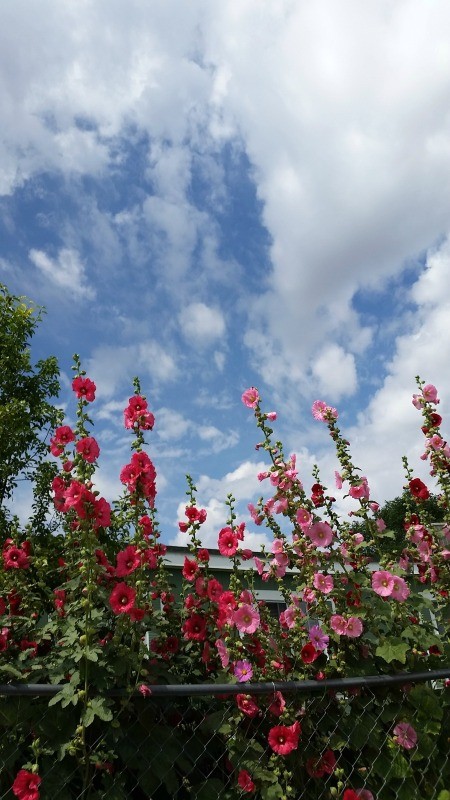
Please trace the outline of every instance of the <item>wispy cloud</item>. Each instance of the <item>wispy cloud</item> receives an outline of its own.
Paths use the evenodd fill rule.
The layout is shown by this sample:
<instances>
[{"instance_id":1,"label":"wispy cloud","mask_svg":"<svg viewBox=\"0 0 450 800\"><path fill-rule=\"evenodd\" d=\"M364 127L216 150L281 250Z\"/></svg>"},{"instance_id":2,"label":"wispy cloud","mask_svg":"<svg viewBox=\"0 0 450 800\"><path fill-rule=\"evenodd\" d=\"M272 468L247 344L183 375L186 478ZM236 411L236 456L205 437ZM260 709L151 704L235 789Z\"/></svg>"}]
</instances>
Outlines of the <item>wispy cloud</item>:
<instances>
[{"instance_id":1,"label":"wispy cloud","mask_svg":"<svg viewBox=\"0 0 450 800\"><path fill-rule=\"evenodd\" d=\"M47 279L57 287L75 297L80 298L93 299L95 296L95 291L93 287L88 284L84 265L80 259L79 255L75 250L67 248L62 248L54 259L50 257L43 251L32 248L29 252L29 259Z\"/></svg>"}]
</instances>

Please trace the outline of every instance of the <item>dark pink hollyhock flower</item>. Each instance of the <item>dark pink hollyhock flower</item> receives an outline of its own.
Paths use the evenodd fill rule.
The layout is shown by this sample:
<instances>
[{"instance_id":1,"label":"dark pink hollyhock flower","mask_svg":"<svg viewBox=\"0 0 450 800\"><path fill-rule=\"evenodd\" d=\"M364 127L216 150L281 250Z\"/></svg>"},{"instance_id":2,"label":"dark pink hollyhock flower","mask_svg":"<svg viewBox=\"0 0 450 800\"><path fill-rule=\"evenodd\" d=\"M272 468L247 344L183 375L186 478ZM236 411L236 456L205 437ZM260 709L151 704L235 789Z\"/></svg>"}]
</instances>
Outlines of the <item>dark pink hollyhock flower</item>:
<instances>
[{"instance_id":1,"label":"dark pink hollyhock flower","mask_svg":"<svg viewBox=\"0 0 450 800\"><path fill-rule=\"evenodd\" d=\"M128 545L125 549L117 554L116 567L115 573L117 577L124 577L132 573L141 565L142 561L141 554L134 545Z\"/></svg>"},{"instance_id":2,"label":"dark pink hollyhock flower","mask_svg":"<svg viewBox=\"0 0 450 800\"><path fill-rule=\"evenodd\" d=\"M27 770L22 769L17 774L12 786L13 794L20 800L39 800L39 788L41 781L40 776Z\"/></svg>"},{"instance_id":3,"label":"dark pink hollyhock flower","mask_svg":"<svg viewBox=\"0 0 450 800\"><path fill-rule=\"evenodd\" d=\"M29 566L29 559L26 550L23 546L19 547L12 545L3 549L3 561L5 570L14 569L27 569Z\"/></svg>"},{"instance_id":4,"label":"dark pink hollyhock flower","mask_svg":"<svg viewBox=\"0 0 450 800\"><path fill-rule=\"evenodd\" d=\"M298 721L290 726L281 725L273 727L269 732L268 739L269 744L273 751L280 755L287 755L297 748L299 739L301 732L301 726Z\"/></svg>"},{"instance_id":5,"label":"dark pink hollyhock flower","mask_svg":"<svg viewBox=\"0 0 450 800\"><path fill-rule=\"evenodd\" d=\"M238 537L233 531L231 527L225 527L220 531L218 541L218 545L220 553L225 556L232 556L236 554L238 547Z\"/></svg>"},{"instance_id":6,"label":"dark pink hollyhock flower","mask_svg":"<svg viewBox=\"0 0 450 800\"><path fill-rule=\"evenodd\" d=\"M95 383L88 378L77 376L72 383L72 389L76 394L78 398L84 398L86 401L91 402L95 400L95 395L96 387Z\"/></svg>"},{"instance_id":7,"label":"dark pink hollyhock flower","mask_svg":"<svg viewBox=\"0 0 450 800\"><path fill-rule=\"evenodd\" d=\"M256 786L247 770L241 769L238 775L238 784L241 790L246 793L252 793L256 790Z\"/></svg>"},{"instance_id":8,"label":"dark pink hollyhock flower","mask_svg":"<svg viewBox=\"0 0 450 800\"><path fill-rule=\"evenodd\" d=\"M77 442L75 446L77 453L87 462L93 464L99 456L100 452L100 449L98 444L94 437L84 437Z\"/></svg>"},{"instance_id":9,"label":"dark pink hollyhock flower","mask_svg":"<svg viewBox=\"0 0 450 800\"><path fill-rule=\"evenodd\" d=\"M238 707L244 714L250 718L254 718L260 713L260 709L256 703L250 695L242 694L237 694L236 697L236 702Z\"/></svg>"},{"instance_id":10,"label":"dark pink hollyhock flower","mask_svg":"<svg viewBox=\"0 0 450 800\"><path fill-rule=\"evenodd\" d=\"M136 595L136 591L125 583L120 581L114 588L109 597L109 602L112 609L115 614L119 614L124 613L129 614L134 605Z\"/></svg>"}]
</instances>

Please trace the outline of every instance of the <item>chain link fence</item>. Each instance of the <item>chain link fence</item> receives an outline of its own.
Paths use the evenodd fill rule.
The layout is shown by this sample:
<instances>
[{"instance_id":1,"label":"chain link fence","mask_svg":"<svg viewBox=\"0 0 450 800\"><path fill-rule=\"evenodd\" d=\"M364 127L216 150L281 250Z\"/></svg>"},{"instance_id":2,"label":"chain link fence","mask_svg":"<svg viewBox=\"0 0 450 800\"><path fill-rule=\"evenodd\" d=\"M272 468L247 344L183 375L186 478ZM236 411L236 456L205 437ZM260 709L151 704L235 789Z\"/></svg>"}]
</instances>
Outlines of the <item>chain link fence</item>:
<instances>
[{"instance_id":1,"label":"chain link fence","mask_svg":"<svg viewBox=\"0 0 450 800\"><path fill-rule=\"evenodd\" d=\"M149 695L108 692L108 721L94 715L90 724L81 732L79 708L72 703L47 705L62 686L12 685L0 686L0 798L13 800L12 784L17 773L29 759L30 748L39 747L40 800L98 800L237 800L245 796L270 800L279 798L315 800L341 799L350 788L361 800L450 800L450 689L447 685L450 669L424 673L287 683L220 685L153 685ZM276 753L270 743L270 731L296 722L300 731L297 746L289 754ZM278 731L277 749L283 749L282 734ZM82 734L82 745L74 745Z\"/></svg>"}]
</instances>

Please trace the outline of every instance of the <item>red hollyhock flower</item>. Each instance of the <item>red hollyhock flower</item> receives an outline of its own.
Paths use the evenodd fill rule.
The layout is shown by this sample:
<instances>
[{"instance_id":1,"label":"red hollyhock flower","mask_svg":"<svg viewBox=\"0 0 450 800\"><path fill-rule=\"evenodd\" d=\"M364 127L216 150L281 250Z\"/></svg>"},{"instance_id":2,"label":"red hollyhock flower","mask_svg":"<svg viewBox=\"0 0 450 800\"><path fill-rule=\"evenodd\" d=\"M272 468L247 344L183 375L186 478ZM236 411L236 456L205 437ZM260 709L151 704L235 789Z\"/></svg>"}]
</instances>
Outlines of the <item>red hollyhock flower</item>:
<instances>
[{"instance_id":1,"label":"red hollyhock flower","mask_svg":"<svg viewBox=\"0 0 450 800\"><path fill-rule=\"evenodd\" d=\"M125 549L117 554L117 566L115 571L116 577L123 577L132 573L140 566L142 561L141 554L134 545L128 545Z\"/></svg>"},{"instance_id":2,"label":"red hollyhock flower","mask_svg":"<svg viewBox=\"0 0 450 800\"><path fill-rule=\"evenodd\" d=\"M250 695L242 694L238 694L236 697L237 706L244 714L250 718L254 718L258 715L260 710L258 706Z\"/></svg>"},{"instance_id":3,"label":"red hollyhock flower","mask_svg":"<svg viewBox=\"0 0 450 800\"><path fill-rule=\"evenodd\" d=\"M29 562L26 551L23 547L18 547L12 544L12 546L5 548L3 552L3 561L5 570L14 569L27 569L29 566Z\"/></svg>"},{"instance_id":4,"label":"red hollyhock flower","mask_svg":"<svg viewBox=\"0 0 450 800\"><path fill-rule=\"evenodd\" d=\"M287 755L297 748L301 729L300 723L298 721L290 726L286 726L282 725L273 727L269 732L268 737L269 744L273 751L280 755Z\"/></svg>"},{"instance_id":5,"label":"red hollyhock flower","mask_svg":"<svg viewBox=\"0 0 450 800\"><path fill-rule=\"evenodd\" d=\"M88 378L84 378L78 375L72 382L72 389L76 394L78 398L84 398L86 401L91 402L95 400L95 395L96 387L95 383Z\"/></svg>"},{"instance_id":6,"label":"red hollyhock flower","mask_svg":"<svg viewBox=\"0 0 450 800\"><path fill-rule=\"evenodd\" d=\"M300 654L303 662L307 664L313 663L319 656L320 654L316 649L312 643L308 643L303 646Z\"/></svg>"},{"instance_id":7,"label":"red hollyhock flower","mask_svg":"<svg viewBox=\"0 0 450 800\"><path fill-rule=\"evenodd\" d=\"M199 566L196 560L192 560L185 557L184 562L183 571L182 569L182 574L185 579L186 580L191 582L194 581L198 574L199 570Z\"/></svg>"},{"instance_id":8,"label":"red hollyhock flower","mask_svg":"<svg viewBox=\"0 0 450 800\"><path fill-rule=\"evenodd\" d=\"M93 464L98 457L100 453L100 449L98 444L94 437L83 437L76 443L75 447L78 454L87 462Z\"/></svg>"},{"instance_id":9,"label":"red hollyhock flower","mask_svg":"<svg viewBox=\"0 0 450 800\"><path fill-rule=\"evenodd\" d=\"M21 800L39 800L39 786L41 782L40 776L31 772L22 769L18 773L12 785L12 790L15 796Z\"/></svg>"},{"instance_id":10,"label":"red hollyhock flower","mask_svg":"<svg viewBox=\"0 0 450 800\"><path fill-rule=\"evenodd\" d=\"M136 596L136 591L125 583L120 581L114 588L109 597L109 602L112 609L115 614L130 613L131 609L133 608Z\"/></svg>"},{"instance_id":11,"label":"red hollyhock flower","mask_svg":"<svg viewBox=\"0 0 450 800\"><path fill-rule=\"evenodd\" d=\"M194 613L194 614L187 618L183 625L183 630L184 638L189 640L202 641L206 640L206 619L199 614Z\"/></svg>"},{"instance_id":12,"label":"red hollyhock flower","mask_svg":"<svg viewBox=\"0 0 450 800\"><path fill-rule=\"evenodd\" d=\"M245 769L241 769L238 776L238 784L242 791L248 793L252 793L256 787L249 773Z\"/></svg>"},{"instance_id":13,"label":"red hollyhock flower","mask_svg":"<svg viewBox=\"0 0 450 800\"><path fill-rule=\"evenodd\" d=\"M346 789L344 792L342 800L360 800L358 795L357 792L352 789Z\"/></svg>"},{"instance_id":14,"label":"red hollyhock flower","mask_svg":"<svg viewBox=\"0 0 450 800\"><path fill-rule=\"evenodd\" d=\"M220 531L218 539L218 545L221 555L228 556L232 556L236 554L238 547L239 540L237 535L233 531L231 527L225 527Z\"/></svg>"},{"instance_id":15,"label":"red hollyhock flower","mask_svg":"<svg viewBox=\"0 0 450 800\"><path fill-rule=\"evenodd\" d=\"M425 500L429 498L430 494L425 484L418 478L414 478L409 482L409 486L411 494L416 498L420 500Z\"/></svg>"}]
</instances>

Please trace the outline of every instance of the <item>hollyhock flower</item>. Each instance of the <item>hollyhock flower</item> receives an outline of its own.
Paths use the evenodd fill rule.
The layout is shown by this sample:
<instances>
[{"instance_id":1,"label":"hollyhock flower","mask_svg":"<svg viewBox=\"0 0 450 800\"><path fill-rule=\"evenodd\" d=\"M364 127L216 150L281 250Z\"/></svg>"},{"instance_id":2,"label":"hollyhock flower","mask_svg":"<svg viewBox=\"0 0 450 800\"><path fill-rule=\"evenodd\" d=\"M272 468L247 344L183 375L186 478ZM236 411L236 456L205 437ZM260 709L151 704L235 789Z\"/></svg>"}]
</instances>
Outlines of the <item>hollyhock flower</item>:
<instances>
[{"instance_id":1,"label":"hollyhock flower","mask_svg":"<svg viewBox=\"0 0 450 800\"><path fill-rule=\"evenodd\" d=\"M356 790L356 794L359 800L374 800L374 797L371 791L367 789L364 788Z\"/></svg>"},{"instance_id":2,"label":"hollyhock flower","mask_svg":"<svg viewBox=\"0 0 450 800\"><path fill-rule=\"evenodd\" d=\"M332 615L330 619L330 626L337 634L341 635L345 635L347 628L347 622L343 616L339 615Z\"/></svg>"},{"instance_id":3,"label":"hollyhock flower","mask_svg":"<svg viewBox=\"0 0 450 800\"><path fill-rule=\"evenodd\" d=\"M227 648L223 640L219 639L214 642L223 668L227 667L229 663L229 653Z\"/></svg>"},{"instance_id":4,"label":"hollyhock flower","mask_svg":"<svg viewBox=\"0 0 450 800\"><path fill-rule=\"evenodd\" d=\"M205 641L207 636L206 623L206 618L197 613L194 613L186 619L182 627L184 638L188 640L199 641Z\"/></svg>"},{"instance_id":5,"label":"hollyhock flower","mask_svg":"<svg viewBox=\"0 0 450 800\"><path fill-rule=\"evenodd\" d=\"M268 708L269 712L273 714L274 716L279 717L283 712L286 706L286 703L282 694L280 691L276 691L273 699L271 703Z\"/></svg>"},{"instance_id":6,"label":"hollyhock flower","mask_svg":"<svg viewBox=\"0 0 450 800\"><path fill-rule=\"evenodd\" d=\"M350 788L349 788L345 790L343 795L342 800L360 800L356 791Z\"/></svg>"},{"instance_id":7,"label":"hollyhock flower","mask_svg":"<svg viewBox=\"0 0 450 800\"><path fill-rule=\"evenodd\" d=\"M251 665L248 660L244 659L245 660L239 660L235 663L234 670L234 674L238 681L239 682L245 682L250 681L253 675L253 670Z\"/></svg>"},{"instance_id":8,"label":"hollyhock flower","mask_svg":"<svg viewBox=\"0 0 450 800\"><path fill-rule=\"evenodd\" d=\"M237 706L244 714L250 718L255 718L259 714L260 710L258 706L250 695L242 694L238 694L236 697Z\"/></svg>"},{"instance_id":9,"label":"hollyhock flower","mask_svg":"<svg viewBox=\"0 0 450 800\"><path fill-rule=\"evenodd\" d=\"M430 494L425 484L418 478L414 478L409 482L409 486L411 494L417 499L421 500L425 500L429 498Z\"/></svg>"},{"instance_id":10,"label":"hollyhock flower","mask_svg":"<svg viewBox=\"0 0 450 800\"><path fill-rule=\"evenodd\" d=\"M309 642L303 646L300 653L300 656L303 662L307 664L313 663L319 656L320 654L316 649L314 645L310 642Z\"/></svg>"},{"instance_id":11,"label":"hollyhock flower","mask_svg":"<svg viewBox=\"0 0 450 800\"><path fill-rule=\"evenodd\" d=\"M394 576L390 572L386 571L377 571L372 574L372 588L379 596L383 597L387 597L391 595L394 585Z\"/></svg>"},{"instance_id":12,"label":"hollyhock flower","mask_svg":"<svg viewBox=\"0 0 450 800\"><path fill-rule=\"evenodd\" d=\"M316 589L320 591L324 594L328 594L333 590L334 586L334 582L332 576L328 575L319 572L314 574L313 584Z\"/></svg>"},{"instance_id":13,"label":"hollyhock flower","mask_svg":"<svg viewBox=\"0 0 450 800\"><path fill-rule=\"evenodd\" d=\"M295 627L297 616L298 618L299 612L298 610L293 604L286 609L280 613L279 620L281 625L286 628L291 629Z\"/></svg>"},{"instance_id":14,"label":"hollyhock flower","mask_svg":"<svg viewBox=\"0 0 450 800\"><path fill-rule=\"evenodd\" d=\"M115 575L118 577L124 577L131 574L141 565L142 561L141 554L134 545L128 545L125 549L117 554Z\"/></svg>"},{"instance_id":15,"label":"hollyhock flower","mask_svg":"<svg viewBox=\"0 0 450 800\"><path fill-rule=\"evenodd\" d=\"M149 686L145 684L141 684L138 689L138 690L141 694L144 697L148 697L152 695L152 691L150 687Z\"/></svg>"},{"instance_id":16,"label":"hollyhock flower","mask_svg":"<svg viewBox=\"0 0 450 800\"><path fill-rule=\"evenodd\" d=\"M408 750L412 749L416 746L418 737L414 728L409 723L403 722L397 724L393 730L394 740L398 745Z\"/></svg>"},{"instance_id":17,"label":"hollyhock flower","mask_svg":"<svg viewBox=\"0 0 450 800\"><path fill-rule=\"evenodd\" d=\"M361 635L363 630L363 626L362 621L358 618L353 616L348 618L346 622L346 626L345 635L351 638L356 638Z\"/></svg>"},{"instance_id":18,"label":"hollyhock flower","mask_svg":"<svg viewBox=\"0 0 450 800\"><path fill-rule=\"evenodd\" d=\"M218 580L214 578L210 578L207 583L207 595L209 599L213 602L218 603L224 591L222 586Z\"/></svg>"},{"instance_id":19,"label":"hollyhock flower","mask_svg":"<svg viewBox=\"0 0 450 800\"><path fill-rule=\"evenodd\" d=\"M336 409L327 405L324 401L316 400L312 406L312 413L313 417L317 420L326 422L330 419L338 419L338 413Z\"/></svg>"},{"instance_id":20,"label":"hollyhock flower","mask_svg":"<svg viewBox=\"0 0 450 800\"><path fill-rule=\"evenodd\" d=\"M191 582L195 580L199 572L199 566L196 560L190 559L186 557L184 559L184 565L182 570L182 574L185 579L186 580Z\"/></svg>"},{"instance_id":21,"label":"hollyhock flower","mask_svg":"<svg viewBox=\"0 0 450 800\"><path fill-rule=\"evenodd\" d=\"M41 781L41 777L38 775L27 770L21 769L16 776L12 786L12 790L15 796L20 800L39 800L39 788Z\"/></svg>"},{"instance_id":22,"label":"hollyhock flower","mask_svg":"<svg viewBox=\"0 0 450 800\"><path fill-rule=\"evenodd\" d=\"M210 559L210 555L208 550L205 548L200 548L197 553L197 557L198 561L204 563L208 563Z\"/></svg>"},{"instance_id":23,"label":"hollyhock flower","mask_svg":"<svg viewBox=\"0 0 450 800\"><path fill-rule=\"evenodd\" d=\"M243 404L249 408L255 409L260 401L260 397L258 391L255 387L251 387L243 392L241 399L242 399Z\"/></svg>"},{"instance_id":24,"label":"hollyhock flower","mask_svg":"<svg viewBox=\"0 0 450 800\"><path fill-rule=\"evenodd\" d=\"M27 569L30 565L27 553L23 546L19 547L12 545L4 549L2 554L4 567L5 570L14 569Z\"/></svg>"},{"instance_id":25,"label":"hollyhock flower","mask_svg":"<svg viewBox=\"0 0 450 800\"><path fill-rule=\"evenodd\" d=\"M273 412L267 412L265 415L266 419L267 419L270 421L275 421L277 418L277 412Z\"/></svg>"},{"instance_id":26,"label":"hollyhock flower","mask_svg":"<svg viewBox=\"0 0 450 800\"><path fill-rule=\"evenodd\" d=\"M356 545L357 545L361 544L364 540L364 536L360 533L355 533L352 538L355 544Z\"/></svg>"},{"instance_id":27,"label":"hollyhock flower","mask_svg":"<svg viewBox=\"0 0 450 800\"><path fill-rule=\"evenodd\" d=\"M95 400L96 384L88 378L85 378L81 376L77 376L72 383L72 389L76 394L77 398L84 398L87 402L91 402Z\"/></svg>"},{"instance_id":28,"label":"hollyhock flower","mask_svg":"<svg viewBox=\"0 0 450 800\"><path fill-rule=\"evenodd\" d=\"M252 793L256 788L256 786L247 770L241 769L238 775L238 784L242 791L246 793Z\"/></svg>"},{"instance_id":29,"label":"hollyhock flower","mask_svg":"<svg viewBox=\"0 0 450 800\"><path fill-rule=\"evenodd\" d=\"M364 498L368 499L370 495L370 491L366 477L362 477L359 483L350 487L349 492L349 496L355 499L360 499Z\"/></svg>"},{"instance_id":30,"label":"hollyhock flower","mask_svg":"<svg viewBox=\"0 0 450 800\"><path fill-rule=\"evenodd\" d=\"M326 774L331 775L334 771L337 762L333 750L326 750L321 757L315 759L313 758L308 759L306 765L306 769L310 777L321 778Z\"/></svg>"},{"instance_id":31,"label":"hollyhock flower","mask_svg":"<svg viewBox=\"0 0 450 800\"><path fill-rule=\"evenodd\" d=\"M69 426L61 426L56 428L53 436L50 441L50 450L53 456L60 456L67 445L75 439L75 434Z\"/></svg>"},{"instance_id":32,"label":"hollyhock flower","mask_svg":"<svg viewBox=\"0 0 450 800\"><path fill-rule=\"evenodd\" d=\"M435 386L431 384L428 384L423 387L422 392L423 397L426 401L434 404L438 404L439 400L437 396L437 390Z\"/></svg>"},{"instance_id":33,"label":"hollyhock flower","mask_svg":"<svg viewBox=\"0 0 450 800\"><path fill-rule=\"evenodd\" d=\"M300 724L297 720L293 725L289 726L281 725L273 727L269 732L268 737L268 742L273 751L280 755L287 755L297 749L299 739L301 732L301 728Z\"/></svg>"},{"instance_id":34,"label":"hollyhock flower","mask_svg":"<svg viewBox=\"0 0 450 800\"><path fill-rule=\"evenodd\" d=\"M98 444L94 437L84 437L77 442L75 446L77 453L87 462L93 464L98 457L100 453L100 449Z\"/></svg>"},{"instance_id":35,"label":"hollyhock flower","mask_svg":"<svg viewBox=\"0 0 450 800\"><path fill-rule=\"evenodd\" d=\"M335 470L334 476L335 474L335 483L336 487L338 490L342 489L343 483L343 479L341 475L341 474L336 471Z\"/></svg>"},{"instance_id":36,"label":"hollyhock flower","mask_svg":"<svg viewBox=\"0 0 450 800\"><path fill-rule=\"evenodd\" d=\"M380 531L380 533L386 529L386 525L385 521L381 518L378 518L376 521L376 526L379 533Z\"/></svg>"},{"instance_id":37,"label":"hollyhock flower","mask_svg":"<svg viewBox=\"0 0 450 800\"><path fill-rule=\"evenodd\" d=\"M218 543L219 551L222 555L230 557L236 554L238 547L238 537L233 531L231 527L225 527L220 531L218 539Z\"/></svg>"},{"instance_id":38,"label":"hollyhock flower","mask_svg":"<svg viewBox=\"0 0 450 800\"><path fill-rule=\"evenodd\" d=\"M125 583L121 582L115 586L110 595L109 600L110 605L114 613L117 614L125 613L129 614L134 605L136 595L136 591Z\"/></svg>"},{"instance_id":39,"label":"hollyhock flower","mask_svg":"<svg viewBox=\"0 0 450 800\"><path fill-rule=\"evenodd\" d=\"M326 547L330 545L333 539L333 532L329 524L324 521L319 521L310 526L306 531L306 535L310 538L313 544L319 547Z\"/></svg>"},{"instance_id":40,"label":"hollyhock flower","mask_svg":"<svg viewBox=\"0 0 450 800\"><path fill-rule=\"evenodd\" d=\"M260 622L260 616L257 610L252 606L248 604L243 604L233 613L233 621L237 628L240 632L252 634L259 628Z\"/></svg>"},{"instance_id":41,"label":"hollyhock flower","mask_svg":"<svg viewBox=\"0 0 450 800\"><path fill-rule=\"evenodd\" d=\"M93 511L94 515L94 528L103 527L108 527L111 523L111 508L109 504L104 498L100 497L94 501L94 507Z\"/></svg>"},{"instance_id":42,"label":"hollyhock flower","mask_svg":"<svg viewBox=\"0 0 450 800\"><path fill-rule=\"evenodd\" d=\"M309 635L310 641L318 651L322 651L326 649L329 643L329 636L324 633L320 626L315 625L311 627L309 631Z\"/></svg>"},{"instance_id":43,"label":"hollyhock flower","mask_svg":"<svg viewBox=\"0 0 450 800\"><path fill-rule=\"evenodd\" d=\"M314 591L312 589L306 588L305 587L302 594L302 598L305 603L310 604L314 603L316 599L316 595Z\"/></svg>"},{"instance_id":44,"label":"hollyhock flower","mask_svg":"<svg viewBox=\"0 0 450 800\"><path fill-rule=\"evenodd\" d=\"M311 513L306 509L302 507L297 509L296 518L298 523L302 528L307 527L311 524L312 518Z\"/></svg>"},{"instance_id":45,"label":"hollyhock flower","mask_svg":"<svg viewBox=\"0 0 450 800\"><path fill-rule=\"evenodd\" d=\"M407 584L404 579L398 576L393 576L394 580L393 587L391 593L391 597L400 602L404 602L410 594L410 590Z\"/></svg>"}]
</instances>

